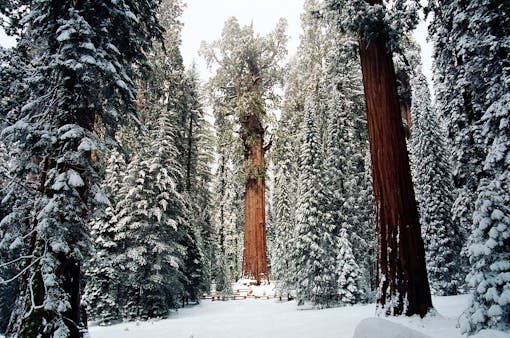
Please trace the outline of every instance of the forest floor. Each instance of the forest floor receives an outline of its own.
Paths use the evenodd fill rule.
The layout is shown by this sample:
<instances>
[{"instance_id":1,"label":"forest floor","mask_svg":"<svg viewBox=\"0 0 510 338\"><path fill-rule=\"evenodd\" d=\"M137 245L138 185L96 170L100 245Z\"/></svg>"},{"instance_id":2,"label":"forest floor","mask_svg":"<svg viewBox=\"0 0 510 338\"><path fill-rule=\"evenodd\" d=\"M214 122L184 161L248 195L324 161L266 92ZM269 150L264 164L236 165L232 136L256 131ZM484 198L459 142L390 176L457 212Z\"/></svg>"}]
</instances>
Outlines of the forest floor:
<instances>
[{"instance_id":1,"label":"forest floor","mask_svg":"<svg viewBox=\"0 0 510 338\"><path fill-rule=\"evenodd\" d=\"M116 325L101 327L95 326L90 328L90 338L96 338L256 338L352 338L357 325L366 318L373 318L375 314L375 304L359 305L321 310L299 310L294 302L280 302L276 300L249 300L216 301L204 300L198 305L181 309L173 314L167 319L155 321L125 323ZM454 338L463 337L457 327L458 318L467 306L469 295L447 297L434 297L433 301L437 314L428 316L423 319L415 317L384 318L412 329L432 338ZM364 328L375 333L377 338L385 338L383 325L378 326L381 321L374 320L365 322ZM505 334L501 335L492 331L478 337L489 338L510 337ZM418 333L417 336L406 334L404 329L399 337L424 337ZM359 336L372 337L372 334Z\"/></svg>"}]
</instances>

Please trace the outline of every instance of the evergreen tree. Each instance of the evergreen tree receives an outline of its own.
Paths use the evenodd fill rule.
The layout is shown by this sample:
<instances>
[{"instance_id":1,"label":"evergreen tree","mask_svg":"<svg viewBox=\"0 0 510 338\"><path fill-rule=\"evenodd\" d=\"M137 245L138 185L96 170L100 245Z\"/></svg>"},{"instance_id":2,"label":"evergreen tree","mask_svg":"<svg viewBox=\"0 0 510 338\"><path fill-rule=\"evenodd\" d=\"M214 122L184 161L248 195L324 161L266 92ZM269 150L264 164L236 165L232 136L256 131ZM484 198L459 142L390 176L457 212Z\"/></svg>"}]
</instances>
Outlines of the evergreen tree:
<instances>
[{"instance_id":1,"label":"evergreen tree","mask_svg":"<svg viewBox=\"0 0 510 338\"><path fill-rule=\"evenodd\" d=\"M360 299L362 290L360 290L361 270L356 262L351 248L351 244L348 236L347 229L344 228L340 230L338 247L339 247L337 258L338 265L337 268L337 276L338 293L340 304L356 304Z\"/></svg>"},{"instance_id":2,"label":"evergreen tree","mask_svg":"<svg viewBox=\"0 0 510 338\"><path fill-rule=\"evenodd\" d=\"M149 58L153 71L150 76L139 83L140 93L138 97L138 104L142 112L142 120L150 135L157 135L163 124L166 131L163 139L172 149L163 160L165 169L172 172L172 177L175 185L172 189L180 195L185 207L174 206L182 213L179 217L184 221L179 224L179 243L183 248L183 260L179 266L181 277L179 281L183 289L177 293L184 303L190 300L197 301L203 289L207 289L206 282L208 270L205 250L207 241L211 235L211 224L208 208L204 207L208 201L208 167L210 160L207 147L199 151L198 145L207 134L206 125L199 97L196 74L185 72L180 51L180 39L182 27L180 20L184 4L179 0L164 0L159 8L158 17L164 29L164 47L156 48ZM132 152L141 154L141 161L149 160L151 156L159 151L160 144L149 142L145 144L150 149L140 149L138 145ZM134 134L127 132L127 138L135 138ZM159 171L153 171L151 175L159 175Z\"/></svg>"},{"instance_id":3,"label":"evergreen tree","mask_svg":"<svg viewBox=\"0 0 510 338\"><path fill-rule=\"evenodd\" d=\"M105 188L105 192L109 200L109 205L105 210L104 214L91 222L91 236L94 242L94 254L87 265L86 275L87 281L84 298L89 306L89 318L102 324L106 324L122 319L121 314L121 296L119 296L121 275L115 261L119 248L124 243L115 241L115 227L117 220L116 216L117 212L116 207L120 193L124 176L127 166L123 155L115 149L113 149L106 165L105 170L105 177L103 183Z\"/></svg>"},{"instance_id":4,"label":"evergreen tree","mask_svg":"<svg viewBox=\"0 0 510 338\"><path fill-rule=\"evenodd\" d=\"M27 99L28 91L28 87L27 78L29 78L29 68L27 65L26 57L23 56L21 51L0 47L0 91L2 99L0 102L0 127L4 127L15 122L20 116L20 111L24 101Z\"/></svg>"},{"instance_id":5,"label":"evergreen tree","mask_svg":"<svg viewBox=\"0 0 510 338\"><path fill-rule=\"evenodd\" d=\"M282 108L283 112L278 125L276 144L272 159L275 164L275 184L273 197L274 201L275 221L274 226L275 244L271 259L272 273L277 282L278 291L282 294L290 295L295 288L295 272L296 264L293 249L296 243L296 213L294 208L300 196L298 191L300 170L299 169L300 154L303 138L297 136L303 134L305 110L305 101L312 91L319 95L324 95L323 91L317 91L317 82L323 79L325 57L323 53L327 44L327 39L323 27L318 19L318 2L310 0L304 3L304 12L301 17L302 34L297 54L290 62ZM327 119L323 114L314 117L320 143L324 133L322 128ZM324 103L316 112L325 112ZM323 151L319 146L318 152ZM318 98L315 102L321 102Z\"/></svg>"},{"instance_id":6,"label":"evergreen tree","mask_svg":"<svg viewBox=\"0 0 510 338\"><path fill-rule=\"evenodd\" d=\"M146 153L139 154L129 163L127 173L120 191L120 197L117 207L118 212L117 217L115 240L123 244L116 258L122 272L123 289L127 298L125 317L129 319L159 317L168 315L169 310L178 306L180 297L184 294L184 286L188 283L183 272L186 252L185 242L189 239L189 226L184 218L186 211L185 201L177 189L177 181L181 179L176 158L177 151L172 144L173 136L168 113L162 112L157 121L157 128L148 134Z\"/></svg>"},{"instance_id":7,"label":"evergreen tree","mask_svg":"<svg viewBox=\"0 0 510 338\"><path fill-rule=\"evenodd\" d=\"M236 159L236 152L234 151L236 143L232 131L232 125L233 121L227 117L220 114L215 114L215 123L216 137L215 152L218 158L218 166L214 174L213 199L212 203L213 209L213 222L215 229L215 247L213 248L212 277L216 286L216 291L224 294L228 294L232 292L229 266L236 266L237 264L227 261L226 252L227 248L226 241L228 229L233 230L232 227L227 225L228 220L235 218L234 211L233 200L227 196L235 197L235 194L229 190L229 183L231 190L233 182L230 180L235 176L230 173L232 164Z\"/></svg>"},{"instance_id":8,"label":"evergreen tree","mask_svg":"<svg viewBox=\"0 0 510 338\"><path fill-rule=\"evenodd\" d=\"M295 263L291 253L294 244L295 220L295 210L292 206L296 204L298 195L299 155L302 139L298 137L302 132L305 103L305 98L314 87L316 79L321 77L316 71L322 73L323 59L321 52L324 45L325 38L320 26L316 17L318 5L314 0L306 0L304 6L305 10L301 17L302 34L297 53L290 62L285 85L285 92L282 107L282 116L278 122L277 135L272 160L275 166L275 185L273 195L275 217L274 228L274 248L271 254L271 272L277 283L278 292L289 295L294 288L295 271L294 271Z\"/></svg>"},{"instance_id":9,"label":"evergreen tree","mask_svg":"<svg viewBox=\"0 0 510 338\"><path fill-rule=\"evenodd\" d=\"M269 145L264 146L268 103L276 103L278 97L275 91L276 86L281 82L283 73L281 62L286 53L285 21L281 20L272 33L266 36L260 36L254 33L253 26L241 27L235 18L230 18L225 24L221 39L208 45L204 44L201 51L210 66L214 64L219 65L209 83L209 92L216 115L234 116L240 128L238 134L243 142L245 186L245 231L243 257L243 276L259 281L268 277L265 208L265 186L266 168L265 155Z\"/></svg>"},{"instance_id":10,"label":"evergreen tree","mask_svg":"<svg viewBox=\"0 0 510 338\"><path fill-rule=\"evenodd\" d=\"M37 222L33 227L35 234L34 245L31 249L33 257L24 276L28 286L35 294L24 299L20 316L12 322L12 331L21 336L35 336L82 337L85 330L80 313L80 267L89 249L87 220L95 203L104 203L105 199L97 184L97 174L90 154L97 146L93 133L97 119L109 130L124 116L137 114L132 100L135 96L133 80L139 70L144 68L145 54L150 48L149 40L162 32L155 17L156 1L140 3L127 0L120 3L113 1L36 2L18 1L10 3L1 10L9 19L10 31L21 33L20 48L26 48L34 62L30 82L30 98L24 102L23 115L14 126L3 130L10 145L18 147L26 157L17 159L16 165L22 169L35 158L42 168L39 183L42 193L38 201Z\"/></svg>"},{"instance_id":11,"label":"evergreen tree","mask_svg":"<svg viewBox=\"0 0 510 338\"><path fill-rule=\"evenodd\" d=\"M294 161L294 149L291 144L293 135L288 132L288 126L282 118L274 151L273 156L276 163L275 178L273 197L274 203L274 240L273 249L271 252L271 271L273 278L276 282L277 292L281 295L286 294L289 296L293 286L294 272L294 266L291 255L294 239L294 221L295 217L294 208L296 202L295 183L294 175L296 171L296 165Z\"/></svg>"},{"instance_id":12,"label":"evergreen tree","mask_svg":"<svg viewBox=\"0 0 510 338\"><path fill-rule=\"evenodd\" d=\"M330 106L330 115L327 133L327 140L324 157L324 162L322 171L323 179L323 194L321 208L326 229L334 236L337 242L334 251L329 254L337 257L338 290L342 304L354 304L360 300L360 284L361 272L352 255L352 246L346 231L353 231L350 216L354 212L348 208L350 202L355 205L354 201L348 201L355 197L348 191L350 175L357 174L349 170L350 159L347 158L350 154L352 144L348 134L352 127L352 121L348 120L346 112L348 108L347 102L336 88L332 88Z\"/></svg>"},{"instance_id":13,"label":"evergreen tree","mask_svg":"<svg viewBox=\"0 0 510 338\"><path fill-rule=\"evenodd\" d=\"M320 140L325 143L328 118L326 111L327 94L324 81L326 77L327 70L327 57L332 48L332 42L334 41L329 34L327 27L322 19L320 9L320 2L316 0L306 0L303 6L304 12L301 16L301 20L302 34L298 51L296 68L295 72L299 72L299 86L296 100L298 100L300 106L296 113L299 112L301 116L300 119L304 119L305 113L305 102L312 91L318 96L317 101L318 106L316 119ZM319 81L319 90L316 89Z\"/></svg>"},{"instance_id":14,"label":"evergreen tree","mask_svg":"<svg viewBox=\"0 0 510 338\"><path fill-rule=\"evenodd\" d=\"M232 293L231 284L237 281L241 276L242 234L243 228L242 197L239 192L243 189L238 182L239 178L234 171L235 169L231 160L228 159L231 157L228 150L224 148L226 144L218 150L224 154L220 159L218 168L215 174L215 195L214 222L216 226L216 240L214 272L216 284L216 290L224 294Z\"/></svg>"},{"instance_id":15,"label":"evergreen tree","mask_svg":"<svg viewBox=\"0 0 510 338\"><path fill-rule=\"evenodd\" d=\"M413 117L413 126L410 147L412 151L414 166L414 181L417 199L420 209L420 220L425 246L427 267L432 291L439 295L448 295L457 294L462 287L464 278L462 260L460 254L464 240L458 225L453 222L451 216L451 211L453 200L453 183L445 137L438 118L434 113L431 103L427 82L423 75L418 69L418 76L411 81L413 92L411 113Z\"/></svg>"},{"instance_id":16,"label":"evergreen tree","mask_svg":"<svg viewBox=\"0 0 510 338\"><path fill-rule=\"evenodd\" d=\"M11 185L16 183L9 180L11 172L8 153L4 143L0 139L0 218L2 221L0 223L0 334L4 333L9 322L11 313L13 310L18 293L19 283L17 279L11 280L23 267L16 259L22 254L26 254L26 246L23 240L24 231L30 215L30 210L25 206L15 204L21 194L14 194ZM24 201L30 204L30 198ZM20 229L18 226L25 225Z\"/></svg>"},{"instance_id":17,"label":"evergreen tree","mask_svg":"<svg viewBox=\"0 0 510 338\"><path fill-rule=\"evenodd\" d=\"M330 307L334 302L334 297L336 293L336 276L335 272L336 262L336 238L329 226L324 221L321 205L323 201L323 183L321 175L321 153L319 137L315 119L317 114L314 97L306 101L303 135L300 157L298 197L296 210L295 245L292 255L295 266L295 279L296 295L300 305L308 301L313 303L315 307Z\"/></svg>"},{"instance_id":18,"label":"evergreen tree","mask_svg":"<svg viewBox=\"0 0 510 338\"><path fill-rule=\"evenodd\" d=\"M0 137L0 267L0 333L4 333L10 320L11 314L16 306L17 299L19 294L19 278L12 278L26 267L26 262L17 258L24 256L29 257L28 251L30 244L30 222L34 217L32 209L36 192L33 188L32 180L37 170L36 166L31 163L32 167L27 181L27 177L21 177L19 170L13 164L11 158L21 155L15 147L7 147L2 138L5 134ZM27 80L29 72L25 59L18 50L0 48L0 130L13 123L20 117L22 107L27 97L28 91Z\"/></svg>"},{"instance_id":19,"label":"evergreen tree","mask_svg":"<svg viewBox=\"0 0 510 338\"><path fill-rule=\"evenodd\" d=\"M365 275L365 281L357 280L355 288L362 286L368 292L374 276L373 268L374 256L366 253L374 252L374 225L372 203L372 195L368 178L368 168L365 155L368 151L366 120L362 93L360 69L357 65L359 61L353 50L353 40L326 16L324 19L333 41L326 60L327 70L325 75L327 86L328 123L326 133L325 166L324 164L326 197L324 204L336 236L340 236L341 229L346 229L347 233L351 239L357 264L355 269L363 269L365 273L358 272L359 276ZM362 295L364 291L359 291L357 295ZM362 300L358 297L355 301Z\"/></svg>"},{"instance_id":20,"label":"evergreen tree","mask_svg":"<svg viewBox=\"0 0 510 338\"><path fill-rule=\"evenodd\" d=\"M195 279L192 283L192 299L198 301L199 292L210 288L211 274L210 268L212 256L214 233L212 217L210 210L211 202L210 182L212 178L211 171L211 164L213 160L213 139L211 125L207 120L200 100L198 75L193 65L185 75L183 101L184 99L184 109L187 113L186 130L184 172L185 190L188 197L189 213L191 232L197 244L197 249L189 248L196 253L187 257L195 266L195 270L189 272L189 278Z\"/></svg>"},{"instance_id":21,"label":"evergreen tree","mask_svg":"<svg viewBox=\"0 0 510 338\"><path fill-rule=\"evenodd\" d=\"M438 108L445 118L452 147L454 166L454 182L457 192L453 213L455 217L465 228L471 228L467 250L471 268L466 280L473 293L473 298L461 323L462 331L471 334L485 328L508 330L510 326L508 292L510 283L507 277L510 271L509 259L510 245L508 230L510 216L509 203L509 125L508 121L510 101L508 93L508 77L510 5L505 2L484 1L467 3L455 0L430 2L435 15L431 31L435 47L435 81L437 85Z\"/></svg>"},{"instance_id":22,"label":"evergreen tree","mask_svg":"<svg viewBox=\"0 0 510 338\"><path fill-rule=\"evenodd\" d=\"M509 324L508 316L510 304L509 297L510 293L509 268L508 264L510 255L509 234L508 229L510 222L510 198L508 192L510 188L508 168L506 173L500 174L493 179L485 179L481 181L475 205L476 209L473 218L474 230L469 239L470 246L468 251L471 269L467 277L468 286L472 289L473 295L466 315L461 321L461 329L465 332L476 332L484 328L492 328L504 331L508 330ZM508 141L505 149L508 155Z\"/></svg>"},{"instance_id":23,"label":"evergreen tree","mask_svg":"<svg viewBox=\"0 0 510 338\"><path fill-rule=\"evenodd\" d=\"M354 48L356 41L348 36L329 15L320 8L321 3L314 1L306 1L302 21L303 31L297 56L291 61L288 79L274 158L276 170L275 192L273 196L276 214L276 249L281 250L295 240L294 236L288 236L287 222L295 223L295 216L293 210L288 211L286 206L301 197L295 188L299 185L297 166L298 153L302 139L290 136L302 133L305 99L312 92L316 92L316 101L321 102L316 108L317 127L320 143L320 157L323 163L320 169L323 192L319 205L325 228L337 237L343 227L347 227L350 236L354 237L356 259L363 263L362 267L365 271L366 281L358 283L366 289L375 283L374 257L365 253L374 251L374 240L372 198L366 158L368 147L360 73ZM292 289L291 284L295 273L291 270L281 271L288 259L294 265L293 258L273 252L272 263L273 271L283 291ZM338 250L330 254L336 257Z\"/></svg>"},{"instance_id":24,"label":"evergreen tree","mask_svg":"<svg viewBox=\"0 0 510 338\"><path fill-rule=\"evenodd\" d=\"M430 34L434 43L434 87L438 114L442 117L445 122L447 134L452 154L452 168L454 183L456 190L452 213L453 220L469 233L472 226L472 217L475 201L472 197L476 192L486 152L480 133L481 125L480 120L483 114L478 107L481 96L481 84L474 79L484 79L483 66L473 67L476 63L483 62L482 58L471 45L472 41L468 32L469 21L465 14L460 15L461 20L453 20L457 13L467 13L465 6L460 7L460 1L429 1L434 13L434 19L430 27ZM467 39L457 47L455 43L448 42L451 38L453 42ZM457 48L462 51L458 56ZM474 60L468 61L473 54Z\"/></svg>"}]
</instances>

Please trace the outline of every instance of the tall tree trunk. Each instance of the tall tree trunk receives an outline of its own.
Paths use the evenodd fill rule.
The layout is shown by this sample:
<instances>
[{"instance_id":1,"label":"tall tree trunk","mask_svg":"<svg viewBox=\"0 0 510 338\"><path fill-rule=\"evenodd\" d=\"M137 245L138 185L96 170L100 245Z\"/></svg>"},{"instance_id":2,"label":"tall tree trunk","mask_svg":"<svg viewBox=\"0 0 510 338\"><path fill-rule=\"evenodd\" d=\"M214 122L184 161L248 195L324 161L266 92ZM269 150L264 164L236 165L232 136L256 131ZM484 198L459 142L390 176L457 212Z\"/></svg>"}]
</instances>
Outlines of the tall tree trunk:
<instances>
[{"instance_id":1,"label":"tall tree trunk","mask_svg":"<svg viewBox=\"0 0 510 338\"><path fill-rule=\"evenodd\" d=\"M377 303L379 308L391 315L403 314L424 316L432 306L431 298L425 263L424 249L410 171L408 155L406 148L396 85L395 72L391 54L386 47L387 36L380 34L367 42L362 39L360 43L360 54L367 109L367 114L372 166L373 187L376 207L378 251L378 281ZM382 0L368 0L370 4L382 3Z\"/></svg>"},{"instance_id":2,"label":"tall tree trunk","mask_svg":"<svg viewBox=\"0 0 510 338\"><path fill-rule=\"evenodd\" d=\"M245 165L246 175L245 198L245 221L244 240L243 263L243 278L256 279L258 284L263 279L268 278L266 233L265 216L265 168L263 140L264 132L259 119L256 115L250 115L245 117L241 122L243 127L243 141L245 148Z\"/></svg>"}]
</instances>

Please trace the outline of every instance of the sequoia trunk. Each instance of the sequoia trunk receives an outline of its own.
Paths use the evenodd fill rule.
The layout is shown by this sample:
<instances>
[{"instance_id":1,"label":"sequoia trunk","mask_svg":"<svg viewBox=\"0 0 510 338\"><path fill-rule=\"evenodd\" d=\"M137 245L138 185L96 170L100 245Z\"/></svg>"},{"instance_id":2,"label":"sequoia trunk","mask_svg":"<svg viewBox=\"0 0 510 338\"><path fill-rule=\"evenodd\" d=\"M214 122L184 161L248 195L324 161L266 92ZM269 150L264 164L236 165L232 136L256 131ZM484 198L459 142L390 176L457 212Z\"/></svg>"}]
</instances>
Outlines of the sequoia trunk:
<instances>
[{"instance_id":1,"label":"sequoia trunk","mask_svg":"<svg viewBox=\"0 0 510 338\"><path fill-rule=\"evenodd\" d=\"M251 115L244 118L242 122L244 131L243 140L245 148L245 166L246 174L245 197L245 221L244 240L243 263L243 278L256 279L258 284L263 279L268 278L265 214L265 167L263 139L264 133L259 120L255 115Z\"/></svg>"},{"instance_id":2,"label":"sequoia trunk","mask_svg":"<svg viewBox=\"0 0 510 338\"><path fill-rule=\"evenodd\" d=\"M394 67L391 54L386 47L387 37L380 33L368 42L360 40L360 54L367 109L367 114L372 166L373 187L376 207L378 251L378 285L377 300L378 308L390 315L425 315L432 305L425 263L424 248L411 178L408 155L406 148L397 91ZM383 2L380 0L370 0L371 4Z\"/></svg>"}]
</instances>

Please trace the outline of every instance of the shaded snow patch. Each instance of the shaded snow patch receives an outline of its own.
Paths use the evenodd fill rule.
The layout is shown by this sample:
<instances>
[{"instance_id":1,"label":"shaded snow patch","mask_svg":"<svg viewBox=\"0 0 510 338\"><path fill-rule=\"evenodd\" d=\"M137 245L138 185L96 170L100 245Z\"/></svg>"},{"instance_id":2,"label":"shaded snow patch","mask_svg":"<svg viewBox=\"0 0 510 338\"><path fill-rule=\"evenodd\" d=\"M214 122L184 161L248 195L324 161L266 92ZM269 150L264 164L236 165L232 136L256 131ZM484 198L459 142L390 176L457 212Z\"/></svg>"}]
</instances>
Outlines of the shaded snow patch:
<instances>
[{"instance_id":1,"label":"shaded snow patch","mask_svg":"<svg viewBox=\"0 0 510 338\"><path fill-rule=\"evenodd\" d=\"M354 334L353 338L430 338L430 337L422 333L400 324L394 323L390 321L384 319L376 318L368 318L361 321L356 328Z\"/></svg>"}]
</instances>

